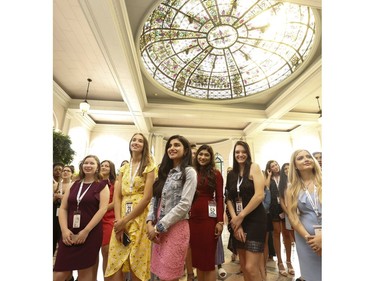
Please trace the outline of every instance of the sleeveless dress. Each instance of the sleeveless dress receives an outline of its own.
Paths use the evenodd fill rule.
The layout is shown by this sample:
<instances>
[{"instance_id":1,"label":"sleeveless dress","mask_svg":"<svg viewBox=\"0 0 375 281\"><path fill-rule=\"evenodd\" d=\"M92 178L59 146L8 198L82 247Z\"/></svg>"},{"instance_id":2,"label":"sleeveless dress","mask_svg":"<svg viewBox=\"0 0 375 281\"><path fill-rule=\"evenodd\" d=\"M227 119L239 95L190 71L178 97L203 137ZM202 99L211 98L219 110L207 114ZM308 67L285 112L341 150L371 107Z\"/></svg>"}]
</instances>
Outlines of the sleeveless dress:
<instances>
[{"instance_id":1,"label":"sleeveless dress","mask_svg":"<svg viewBox=\"0 0 375 281\"><path fill-rule=\"evenodd\" d=\"M103 233L102 228L102 222L100 221L89 233L85 242L85 243L78 245L66 246L60 238L54 269L54 271L67 271L83 269L93 266L96 262L102 242L102 237ZM68 199L68 227L74 234L78 234L81 230L85 228L95 214L99 210L100 198L100 193L107 184L106 180L97 182L93 182L90 188L82 199L79 205L79 209L81 212L80 228L73 228L73 217L74 213L77 209L77 196L79 188L80 188L81 180L76 180L70 189L70 193ZM81 195L86 191L90 184L83 184Z\"/></svg>"},{"instance_id":2,"label":"sleeveless dress","mask_svg":"<svg viewBox=\"0 0 375 281\"><path fill-rule=\"evenodd\" d=\"M306 242L305 238L299 235L297 231L295 231L296 246L301 272L301 274L306 281L318 281L322 280L322 257L317 255ZM298 209L300 213L299 219L309 234L314 235L314 230L313 225L317 225L320 224L318 219L308 198L305 192L301 191L299 194L298 203ZM321 204L318 204L318 210L321 215L322 213L322 208ZM310 194L313 199L313 193L310 193Z\"/></svg>"},{"instance_id":3,"label":"sleeveless dress","mask_svg":"<svg viewBox=\"0 0 375 281\"><path fill-rule=\"evenodd\" d=\"M114 209L112 209L107 211L103 217L102 221L103 225L103 235L102 246L108 245L110 241L111 235L113 229L114 223L115 218ZM114 187L114 183L110 182L110 180L107 180L110 192L109 203L112 203L113 201Z\"/></svg>"},{"instance_id":4,"label":"sleeveless dress","mask_svg":"<svg viewBox=\"0 0 375 281\"><path fill-rule=\"evenodd\" d=\"M150 279L151 242L147 237L146 226L146 218L148 213L149 207L147 206L141 215L132 220L127 224L129 237L132 242L127 246L125 246L116 239L115 233L113 229L109 246L108 262L105 274L105 277L109 277L115 273L120 269L124 272L128 272L131 270L140 280L145 281ZM132 202L132 209L136 206L143 197L144 191L146 174L154 170L155 166L154 162L151 160L150 164L143 170L143 177L135 176L132 190L130 190L130 176L129 178L130 166L129 162L125 164L119 169L123 174L121 191L122 195L121 210L121 216L125 216L126 204L128 202Z\"/></svg>"},{"instance_id":5,"label":"sleeveless dress","mask_svg":"<svg viewBox=\"0 0 375 281\"><path fill-rule=\"evenodd\" d=\"M223 222L223 215L224 211L223 200L223 179L220 172L216 170L216 193L215 191L216 210L217 218L209 217L208 210L208 202L213 200L213 196L208 189L208 180L206 176L203 185L199 186L199 195L192 205L190 213L189 223L190 229L190 244L192 256L192 265L193 267L203 271L211 271L215 269L215 257L218 244L218 240L215 236L215 227L217 222ZM197 182L201 183L201 175L199 172Z\"/></svg>"},{"instance_id":6,"label":"sleeveless dress","mask_svg":"<svg viewBox=\"0 0 375 281\"><path fill-rule=\"evenodd\" d=\"M248 251L260 253L264 252L264 242L266 237L267 221L266 213L262 203L262 201L254 210L243 219L242 226L245 233L247 233L245 243L239 241L233 236L234 243L236 249L244 249ZM242 199L243 208L245 208L255 193L254 184L253 180L246 177L243 180L240 186L240 190L239 195ZM237 182L238 178L236 174L232 171L228 173L227 179L226 194L228 194L228 199L232 201L234 208L237 196Z\"/></svg>"}]
</instances>

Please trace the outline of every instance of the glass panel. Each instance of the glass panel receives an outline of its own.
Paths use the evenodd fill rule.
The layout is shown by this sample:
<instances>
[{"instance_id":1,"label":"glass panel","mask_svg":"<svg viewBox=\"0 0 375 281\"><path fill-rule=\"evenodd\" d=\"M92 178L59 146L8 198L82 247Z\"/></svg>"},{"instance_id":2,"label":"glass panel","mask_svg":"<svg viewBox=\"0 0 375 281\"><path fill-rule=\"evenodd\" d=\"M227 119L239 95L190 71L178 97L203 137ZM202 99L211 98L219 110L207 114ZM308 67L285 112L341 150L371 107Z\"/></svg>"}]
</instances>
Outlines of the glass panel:
<instances>
[{"instance_id":1,"label":"glass panel","mask_svg":"<svg viewBox=\"0 0 375 281\"><path fill-rule=\"evenodd\" d=\"M194 0L167 0L162 2L151 13L143 25L143 31L139 39L140 43L141 58L148 73L164 87L181 95L201 99L234 99L249 96L266 90L285 80L296 71L307 58L314 42L316 24L313 12L310 7L289 3L267 0L208 0L204 1Z\"/></svg>"}]
</instances>

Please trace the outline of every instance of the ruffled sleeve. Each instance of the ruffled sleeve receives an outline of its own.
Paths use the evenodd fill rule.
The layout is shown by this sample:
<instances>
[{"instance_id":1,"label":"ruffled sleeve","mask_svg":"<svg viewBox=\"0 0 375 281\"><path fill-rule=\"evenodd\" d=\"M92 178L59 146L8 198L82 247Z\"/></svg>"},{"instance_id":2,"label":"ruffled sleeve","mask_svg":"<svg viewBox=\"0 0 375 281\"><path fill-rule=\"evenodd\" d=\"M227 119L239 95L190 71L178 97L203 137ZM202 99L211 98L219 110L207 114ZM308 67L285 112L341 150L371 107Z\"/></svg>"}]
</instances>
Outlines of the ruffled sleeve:
<instances>
[{"instance_id":1,"label":"ruffled sleeve","mask_svg":"<svg viewBox=\"0 0 375 281\"><path fill-rule=\"evenodd\" d=\"M156 166L153 158L151 156L149 164L146 166L143 172L143 174L149 173L150 172L154 170Z\"/></svg>"}]
</instances>

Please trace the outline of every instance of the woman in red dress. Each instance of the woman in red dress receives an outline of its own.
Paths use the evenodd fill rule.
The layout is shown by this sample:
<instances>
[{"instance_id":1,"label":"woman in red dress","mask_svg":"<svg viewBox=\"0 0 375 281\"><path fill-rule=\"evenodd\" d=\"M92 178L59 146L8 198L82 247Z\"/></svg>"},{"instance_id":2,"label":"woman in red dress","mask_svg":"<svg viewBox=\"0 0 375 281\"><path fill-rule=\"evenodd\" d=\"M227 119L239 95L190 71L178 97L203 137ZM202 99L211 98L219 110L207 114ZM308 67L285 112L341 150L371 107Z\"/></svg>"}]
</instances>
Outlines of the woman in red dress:
<instances>
[{"instance_id":1,"label":"woman in red dress","mask_svg":"<svg viewBox=\"0 0 375 281\"><path fill-rule=\"evenodd\" d=\"M224 211L223 188L223 179L221 174L215 167L214 152L210 145L201 145L197 151L195 164L198 176L197 186L198 196L192 205L189 221L190 231L190 242L192 257L192 264L197 270L197 276L199 281L216 281L215 262L215 256L218 239L223 230L223 215Z\"/></svg>"},{"instance_id":2,"label":"woman in red dress","mask_svg":"<svg viewBox=\"0 0 375 281\"><path fill-rule=\"evenodd\" d=\"M102 258L102 262L103 276L104 276L107 265L108 260L109 244L114 224L115 219L114 208L113 193L114 195L114 187L116 179L116 170L115 165L112 161L108 160L103 160L101 163L101 171L102 179L107 181L108 186L110 194L108 207L107 211L103 217L102 221L103 227L103 236L101 248ZM96 265L96 272L97 272L99 261L99 256Z\"/></svg>"}]
</instances>

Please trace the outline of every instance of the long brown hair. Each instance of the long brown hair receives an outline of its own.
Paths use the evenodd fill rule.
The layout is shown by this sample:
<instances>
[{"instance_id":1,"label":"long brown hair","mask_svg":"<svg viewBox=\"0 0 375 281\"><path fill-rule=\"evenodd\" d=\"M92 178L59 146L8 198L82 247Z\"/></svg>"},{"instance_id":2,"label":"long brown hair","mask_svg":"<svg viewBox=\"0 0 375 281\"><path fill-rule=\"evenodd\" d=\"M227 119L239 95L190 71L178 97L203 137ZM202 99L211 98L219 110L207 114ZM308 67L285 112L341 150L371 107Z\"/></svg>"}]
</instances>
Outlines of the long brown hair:
<instances>
[{"instance_id":1,"label":"long brown hair","mask_svg":"<svg viewBox=\"0 0 375 281\"><path fill-rule=\"evenodd\" d=\"M212 196L216 189L216 178L215 174L216 169L214 156L214 152L211 146L207 145L208 144L204 144L199 147L199 148L196 153L195 162L194 160L194 165L197 171L200 176L200 180L197 184L197 189L198 193L200 191L200 187L204 185L205 180L207 177L208 183L208 190ZM199 154L202 150L207 150L210 155L210 163L208 163L208 165L203 166L199 164L198 158Z\"/></svg>"},{"instance_id":2,"label":"long brown hair","mask_svg":"<svg viewBox=\"0 0 375 281\"><path fill-rule=\"evenodd\" d=\"M312 156L310 152L304 149L300 149L293 152L291 156L288 177L290 184L288 188L288 192L290 192L292 198L292 202L288 202L290 205L291 210L291 214L287 215L292 216L297 213L298 196L301 190L303 190L303 184L299 170L297 170L295 160L298 154L304 151L308 153L311 157L313 162L313 167L312 172L314 176L314 183L317 188L318 198L320 203L322 203L322 175L320 166L316 159ZM291 217L295 220L296 218Z\"/></svg>"},{"instance_id":3,"label":"long brown hair","mask_svg":"<svg viewBox=\"0 0 375 281\"><path fill-rule=\"evenodd\" d=\"M131 138L129 144L129 151L132 159L131 143L133 138L137 135L138 135L142 136L143 140L143 147L141 160L140 165L140 169L138 169L137 176L142 177L143 172L146 167L150 164L151 158L150 152L149 149L149 144L147 138L141 133L135 133Z\"/></svg>"}]
</instances>

